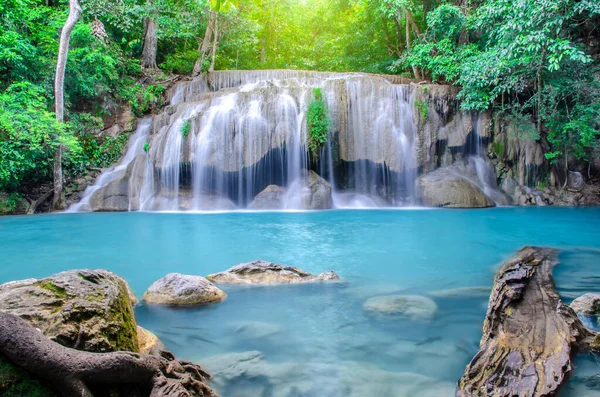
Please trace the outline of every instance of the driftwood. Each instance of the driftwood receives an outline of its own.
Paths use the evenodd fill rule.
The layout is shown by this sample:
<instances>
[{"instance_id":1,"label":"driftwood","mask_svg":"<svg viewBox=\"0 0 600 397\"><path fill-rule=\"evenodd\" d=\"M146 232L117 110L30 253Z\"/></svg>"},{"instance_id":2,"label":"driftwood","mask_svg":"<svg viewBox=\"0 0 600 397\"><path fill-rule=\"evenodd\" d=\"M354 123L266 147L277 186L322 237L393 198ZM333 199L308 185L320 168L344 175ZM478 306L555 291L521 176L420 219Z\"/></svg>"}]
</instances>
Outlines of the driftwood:
<instances>
[{"instance_id":1,"label":"driftwood","mask_svg":"<svg viewBox=\"0 0 600 397\"><path fill-rule=\"evenodd\" d=\"M573 310L563 304L556 290L552 277L552 270L557 261L557 250L549 248L524 247L507 263L503 266L496 276L494 288L491 294L479 351L468 365L458 385L456 395L460 397L475 396L506 397L510 396L531 397L554 396L572 369L571 357L579 351L595 350L598 344L595 333L585 328Z\"/></svg>"},{"instance_id":2,"label":"driftwood","mask_svg":"<svg viewBox=\"0 0 600 397\"><path fill-rule=\"evenodd\" d=\"M30 215L34 214L38 207L43 203L50 197L52 196L54 192L53 190L49 190L41 196L35 200L27 200L31 202L30 203L26 212L29 216Z\"/></svg>"},{"instance_id":3,"label":"driftwood","mask_svg":"<svg viewBox=\"0 0 600 397\"><path fill-rule=\"evenodd\" d=\"M163 351L156 355L145 355L131 352L91 353L68 348L53 342L28 323L16 316L0 311L0 354L36 378L45 380L54 386L64 397L93 397L90 387L122 385L137 385L148 392L151 397L217 396L215 392L202 382L211 377L198 366L189 362L176 360L171 353Z\"/></svg>"}]
</instances>

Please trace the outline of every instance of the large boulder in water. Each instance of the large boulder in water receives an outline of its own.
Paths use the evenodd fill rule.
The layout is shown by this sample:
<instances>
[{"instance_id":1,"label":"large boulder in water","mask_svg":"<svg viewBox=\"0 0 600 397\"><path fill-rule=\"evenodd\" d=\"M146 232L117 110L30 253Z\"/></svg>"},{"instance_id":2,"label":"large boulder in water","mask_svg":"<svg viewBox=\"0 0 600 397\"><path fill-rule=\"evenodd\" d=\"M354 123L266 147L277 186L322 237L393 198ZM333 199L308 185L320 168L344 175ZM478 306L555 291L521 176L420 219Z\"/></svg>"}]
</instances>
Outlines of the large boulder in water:
<instances>
[{"instance_id":1,"label":"large boulder in water","mask_svg":"<svg viewBox=\"0 0 600 397\"><path fill-rule=\"evenodd\" d=\"M279 265L271 262L260 260L240 264L231 268L226 271L209 275L205 278L215 283L232 284L294 284L339 280L339 276L334 271L327 271L318 275L314 275L296 267Z\"/></svg>"},{"instance_id":2,"label":"large boulder in water","mask_svg":"<svg viewBox=\"0 0 600 397\"><path fill-rule=\"evenodd\" d=\"M363 305L363 309L368 312L383 315L398 315L407 317L414 320L427 320L433 318L437 310L437 304L429 298L423 296L413 295L389 295L387 296L379 296L368 299Z\"/></svg>"},{"instance_id":3,"label":"large boulder in water","mask_svg":"<svg viewBox=\"0 0 600 397\"><path fill-rule=\"evenodd\" d=\"M248 207L250 209L260 210L261 209L279 209L283 208L284 201L285 197L285 190L283 187L276 185L269 185L255 197Z\"/></svg>"},{"instance_id":4,"label":"large boulder in water","mask_svg":"<svg viewBox=\"0 0 600 397\"><path fill-rule=\"evenodd\" d=\"M153 283L144 294L143 299L146 303L172 305L197 305L211 303L220 301L226 298L226 294L205 278L200 276L185 275L177 273L170 273Z\"/></svg>"},{"instance_id":5,"label":"large boulder in water","mask_svg":"<svg viewBox=\"0 0 600 397\"><path fill-rule=\"evenodd\" d=\"M455 173L448 168L442 168L422 176L417 181L417 192L424 205L434 207L461 208L482 208L495 206L495 203L476 185L467 179Z\"/></svg>"},{"instance_id":6,"label":"large boulder in water","mask_svg":"<svg viewBox=\"0 0 600 397\"><path fill-rule=\"evenodd\" d=\"M141 154L128 164L126 168L118 172L116 178L109 182L109 183L93 192L90 198L89 205L91 211L126 211L139 209L139 204L135 202L130 203L130 196L131 186L141 186L143 182L146 158L146 154Z\"/></svg>"},{"instance_id":7,"label":"large boulder in water","mask_svg":"<svg viewBox=\"0 0 600 397\"><path fill-rule=\"evenodd\" d=\"M30 279L12 282L0 285L0 310L16 315L28 321L46 336L62 345L92 352L104 352L124 350L131 351L138 351L137 330L128 287L125 281L111 272L104 270L72 270L41 279Z\"/></svg>"}]
</instances>

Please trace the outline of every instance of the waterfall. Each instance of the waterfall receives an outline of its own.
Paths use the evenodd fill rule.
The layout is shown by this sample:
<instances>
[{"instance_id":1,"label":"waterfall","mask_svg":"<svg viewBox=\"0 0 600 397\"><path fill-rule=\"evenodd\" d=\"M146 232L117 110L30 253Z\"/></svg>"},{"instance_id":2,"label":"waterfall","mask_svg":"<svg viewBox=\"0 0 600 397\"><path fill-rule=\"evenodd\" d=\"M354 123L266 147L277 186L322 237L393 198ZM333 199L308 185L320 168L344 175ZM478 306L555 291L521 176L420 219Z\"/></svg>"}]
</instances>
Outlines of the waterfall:
<instances>
[{"instance_id":1,"label":"waterfall","mask_svg":"<svg viewBox=\"0 0 600 397\"><path fill-rule=\"evenodd\" d=\"M162 113L141 121L120 164L102 174L94 185L85 190L82 201L70 207L71 211L105 210L200 211L263 208L253 201L263 193L275 202L273 209L296 209L319 208L330 203L339 208L388 207L416 204L414 183L421 166L418 153L431 151L423 148L431 140L420 137L415 101L417 86L398 76L357 73L331 73L283 70L223 71L209 73L208 77L178 82L166 94L169 104ZM330 121L329 138L316 156L308 153L306 113L315 87L321 89ZM477 160L474 165L481 174L481 180L490 180ZM145 142L150 146L148 153L143 152Z\"/></svg>"}]
</instances>

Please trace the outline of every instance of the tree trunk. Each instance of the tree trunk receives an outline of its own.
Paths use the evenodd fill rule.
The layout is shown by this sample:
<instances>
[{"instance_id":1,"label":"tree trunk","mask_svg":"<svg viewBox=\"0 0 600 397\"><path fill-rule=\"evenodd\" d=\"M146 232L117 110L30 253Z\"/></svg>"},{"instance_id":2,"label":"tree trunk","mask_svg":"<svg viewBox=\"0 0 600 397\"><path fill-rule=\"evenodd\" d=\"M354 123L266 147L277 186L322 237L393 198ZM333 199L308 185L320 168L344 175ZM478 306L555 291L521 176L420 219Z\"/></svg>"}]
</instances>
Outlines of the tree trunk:
<instances>
[{"instance_id":1,"label":"tree trunk","mask_svg":"<svg viewBox=\"0 0 600 397\"><path fill-rule=\"evenodd\" d=\"M153 8L152 13L153 17L146 17L144 20L144 30L143 45L141 66L145 69L157 69L156 59L157 55L157 47L158 41L157 34L156 11L154 8L154 0L147 1L147 5Z\"/></svg>"},{"instance_id":2,"label":"tree trunk","mask_svg":"<svg viewBox=\"0 0 600 397\"><path fill-rule=\"evenodd\" d=\"M218 15L216 11L211 10L210 12L208 25L207 26L204 37L198 49L199 57L195 64L193 71L194 76L201 74L203 72L203 68L206 62L210 58L211 52L212 44L214 40L214 36L216 33L216 27Z\"/></svg>"},{"instance_id":3,"label":"tree trunk","mask_svg":"<svg viewBox=\"0 0 600 397\"><path fill-rule=\"evenodd\" d=\"M215 28L213 36L213 40L211 52L212 52L211 58L211 62L209 70L209 72L213 72L214 70L216 57L216 53L219 42L218 37L219 37L218 14L217 15L215 19Z\"/></svg>"},{"instance_id":4,"label":"tree trunk","mask_svg":"<svg viewBox=\"0 0 600 397\"><path fill-rule=\"evenodd\" d=\"M0 354L33 376L47 381L66 397L93 397L90 386L103 386L125 384L138 385L145 389L151 390L150 397L169 397L194 396L217 397L216 393L203 383L211 377L198 366L190 362L177 360L170 352L161 351L155 355L148 355L129 352L93 353L73 349L62 346L48 338L30 324L18 317L8 313L0 312Z\"/></svg>"},{"instance_id":5,"label":"tree trunk","mask_svg":"<svg viewBox=\"0 0 600 397\"><path fill-rule=\"evenodd\" d=\"M70 37L74 27L81 16L82 12L77 0L69 0L69 14L61 33L57 62L55 80L55 112L57 121L61 123L64 122L64 82ZM63 146L60 142L54 154L53 175L54 173L54 188L53 205L54 209L62 209L64 205L63 178L62 167L62 156Z\"/></svg>"},{"instance_id":6,"label":"tree trunk","mask_svg":"<svg viewBox=\"0 0 600 397\"><path fill-rule=\"evenodd\" d=\"M410 25L413 25L413 29L418 33L420 32L409 10L405 7L402 8L404 12L406 21L406 47L407 53L410 53L411 48L410 33ZM412 65L413 72L417 80L421 80L421 74L416 66Z\"/></svg>"}]
</instances>

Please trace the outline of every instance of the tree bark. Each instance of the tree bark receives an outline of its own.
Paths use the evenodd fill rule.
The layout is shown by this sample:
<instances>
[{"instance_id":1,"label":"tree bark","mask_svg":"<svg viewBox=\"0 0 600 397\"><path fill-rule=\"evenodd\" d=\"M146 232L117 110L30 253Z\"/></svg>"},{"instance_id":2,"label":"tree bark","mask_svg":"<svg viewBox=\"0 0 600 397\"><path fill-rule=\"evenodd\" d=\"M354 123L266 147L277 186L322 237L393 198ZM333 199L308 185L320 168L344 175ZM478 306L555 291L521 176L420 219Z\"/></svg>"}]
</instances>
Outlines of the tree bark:
<instances>
[{"instance_id":1,"label":"tree bark","mask_svg":"<svg viewBox=\"0 0 600 397\"><path fill-rule=\"evenodd\" d=\"M216 11L212 10L210 12L208 25L207 26L204 37L198 49L199 57L195 64L193 71L194 76L198 75L202 73L204 65L209 58L211 54L212 45L216 34L216 28L218 15Z\"/></svg>"},{"instance_id":2,"label":"tree bark","mask_svg":"<svg viewBox=\"0 0 600 397\"><path fill-rule=\"evenodd\" d=\"M216 393L202 382L211 377L199 367L189 362L176 360L171 353L162 350L159 355L147 355L130 352L96 353L85 352L65 347L53 342L24 320L7 312L0 312L0 354L36 378L43 379L51 384L66 397L93 397L89 384L102 386L129 384L134 384L151 391L149 397L169 397L194 396L217 397Z\"/></svg>"},{"instance_id":3,"label":"tree bark","mask_svg":"<svg viewBox=\"0 0 600 397\"><path fill-rule=\"evenodd\" d=\"M55 78L55 112L57 121L61 123L64 122L64 82L70 37L73 30L82 13L78 0L69 0L69 14L61 32ZM64 205L63 178L62 167L62 152L64 148L61 142L59 143L54 154L53 172L54 180L54 188L53 205L54 209L62 209Z\"/></svg>"},{"instance_id":4,"label":"tree bark","mask_svg":"<svg viewBox=\"0 0 600 397\"><path fill-rule=\"evenodd\" d=\"M215 30L213 36L212 52L211 57L211 62L209 70L209 72L213 72L214 70L216 57L216 53L219 42L218 38L219 34L218 13L215 20Z\"/></svg>"},{"instance_id":5,"label":"tree bark","mask_svg":"<svg viewBox=\"0 0 600 397\"><path fill-rule=\"evenodd\" d=\"M146 4L153 8L152 13L153 17L146 17L144 20L144 30L143 45L141 66L145 69L157 69L156 59L157 55L157 46L158 42L157 33L156 12L154 8L154 0L148 0Z\"/></svg>"},{"instance_id":6,"label":"tree bark","mask_svg":"<svg viewBox=\"0 0 600 397\"><path fill-rule=\"evenodd\" d=\"M410 26L412 25L414 30L420 35L420 31L413 18L408 8L403 6L403 10L405 15L406 23L406 47L407 53L410 53L411 48L410 31ZM416 66L412 65L413 72L417 80L422 80L420 72Z\"/></svg>"}]
</instances>

